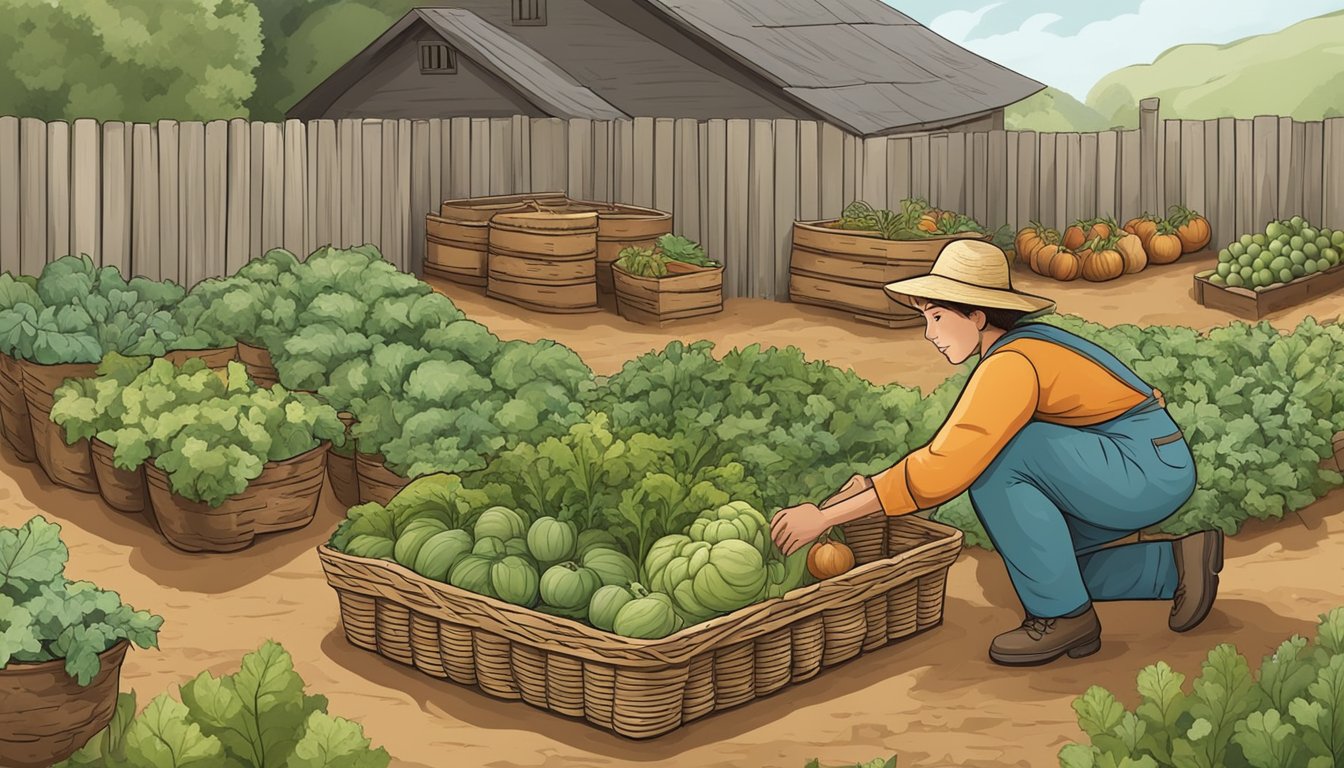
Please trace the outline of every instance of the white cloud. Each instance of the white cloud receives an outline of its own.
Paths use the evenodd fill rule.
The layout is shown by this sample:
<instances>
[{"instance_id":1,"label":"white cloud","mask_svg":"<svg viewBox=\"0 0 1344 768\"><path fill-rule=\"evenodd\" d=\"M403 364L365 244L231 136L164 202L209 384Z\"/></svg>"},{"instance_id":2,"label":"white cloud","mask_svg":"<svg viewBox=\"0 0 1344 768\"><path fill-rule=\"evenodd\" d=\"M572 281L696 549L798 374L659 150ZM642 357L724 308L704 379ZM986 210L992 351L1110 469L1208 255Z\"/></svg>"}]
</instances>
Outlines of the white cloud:
<instances>
[{"instance_id":1,"label":"white cloud","mask_svg":"<svg viewBox=\"0 0 1344 768\"><path fill-rule=\"evenodd\" d=\"M1150 62L1172 46L1188 43L1222 44L1244 37L1276 31L1303 19L1339 10L1339 0L1168 0L1144 0L1138 11L1088 24L1074 35L1061 35L1050 31L1049 25L1059 19L1053 14L1038 14L1026 19L1017 31L966 41L967 34L987 8L972 12L956 11L942 14L929 25L934 31L995 62L1067 92L1082 100L1098 79L1121 67Z\"/></svg>"}]
</instances>

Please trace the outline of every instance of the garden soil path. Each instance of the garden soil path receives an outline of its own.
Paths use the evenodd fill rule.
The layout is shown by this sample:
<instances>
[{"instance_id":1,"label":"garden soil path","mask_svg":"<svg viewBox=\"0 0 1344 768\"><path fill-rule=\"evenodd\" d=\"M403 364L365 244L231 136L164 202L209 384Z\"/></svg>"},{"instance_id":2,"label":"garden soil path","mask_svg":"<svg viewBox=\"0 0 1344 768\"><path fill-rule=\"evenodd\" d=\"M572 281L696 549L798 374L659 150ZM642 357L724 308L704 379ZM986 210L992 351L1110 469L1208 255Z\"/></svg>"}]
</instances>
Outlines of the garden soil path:
<instances>
[{"instance_id":1,"label":"garden soil path","mask_svg":"<svg viewBox=\"0 0 1344 768\"><path fill-rule=\"evenodd\" d=\"M326 584L315 551L343 515L328 492L316 521L304 530L265 538L243 554L208 556L184 554L168 547L140 518L111 511L99 499L52 486L35 466L19 464L6 454L0 462L0 524L14 526L39 513L61 524L72 553L69 573L120 591L127 602L165 615L159 650L129 653L121 688L138 690L142 702L206 669L218 674L234 670L241 656L271 638L287 647L311 690L329 695L332 712L360 720L375 743L388 747L396 766L435 768L454 766L569 768L617 765L800 768L808 757L839 765L897 752L902 766L1049 766L1061 745L1079 736L1069 702L1093 683L1104 685L1131 699L1138 668L1162 658L1191 673L1214 644L1231 640L1256 660L1290 634L1311 632L1317 615L1342 602L1334 586L1344 582L1344 492L1338 492L1281 524L1252 526L1229 543L1220 599L1212 616L1195 632L1174 636L1165 626L1168 603L1106 604L1099 609L1106 634L1099 654L1028 671L992 666L985 653L989 638L1019 621L1018 606L1000 560L990 553L967 550L951 570L944 625L830 670L818 678L648 742L629 741L584 725L431 678L346 644L340 629L336 599ZM506 338L553 338L576 348L601 373L613 373L624 360L674 339L713 338L722 350L745 343L797 344L812 357L851 367L870 379L931 387L951 372L915 331L893 331L856 324L828 312L758 301L731 301L725 314L666 331L640 328L606 315L557 317L532 314L450 287L463 309ZM1207 328L1229 320L1192 304L1188 269L1149 276L1128 286L1048 285L1027 275L1018 279L1023 288L1056 294L1063 309L1103 322L1180 323ZM1344 296L1277 319L1290 327L1309 311L1322 319L1341 315Z\"/></svg>"}]
</instances>

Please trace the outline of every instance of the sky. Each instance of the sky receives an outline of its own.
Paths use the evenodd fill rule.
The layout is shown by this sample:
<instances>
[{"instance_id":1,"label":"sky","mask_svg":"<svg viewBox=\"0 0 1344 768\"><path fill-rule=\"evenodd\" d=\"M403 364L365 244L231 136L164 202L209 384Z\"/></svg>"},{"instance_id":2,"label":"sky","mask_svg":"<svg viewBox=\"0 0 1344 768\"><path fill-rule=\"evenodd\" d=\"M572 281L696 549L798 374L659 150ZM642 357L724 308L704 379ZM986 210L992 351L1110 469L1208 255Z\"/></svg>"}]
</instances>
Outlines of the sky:
<instances>
[{"instance_id":1,"label":"sky","mask_svg":"<svg viewBox=\"0 0 1344 768\"><path fill-rule=\"evenodd\" d=\"M1275 32L1304 19L1344 9L1344 0L886 0L889 4L961 46L1027 76L1084 100L1090 88L1105 75L1127 65L1151 62L1165 50L1183 43L1223 44L1254 35Z\"/></svg>"}]
</instances>

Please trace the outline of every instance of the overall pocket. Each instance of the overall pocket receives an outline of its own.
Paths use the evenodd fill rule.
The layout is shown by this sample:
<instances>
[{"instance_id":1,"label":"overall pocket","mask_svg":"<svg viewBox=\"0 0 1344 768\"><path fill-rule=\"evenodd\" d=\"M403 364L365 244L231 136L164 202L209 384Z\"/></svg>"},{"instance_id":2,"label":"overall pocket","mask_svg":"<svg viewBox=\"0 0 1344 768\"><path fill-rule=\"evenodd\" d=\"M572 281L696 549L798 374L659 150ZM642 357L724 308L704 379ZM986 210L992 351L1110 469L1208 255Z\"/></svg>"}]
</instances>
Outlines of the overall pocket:
<instances>
[{"instance_id":1,"label":"overall pocket","mask_svg":"<svg viewBox=\"0 0 1344 768\"><path fill-rule=\"evenodd\" d=\"M1151 442L1157 459L1167 466L1178 470L1187 469L1192 465L1193 459L1190 449L1182 433L1178 431L1172 434L1151 439Z\"/></svg>"}]
</instances>

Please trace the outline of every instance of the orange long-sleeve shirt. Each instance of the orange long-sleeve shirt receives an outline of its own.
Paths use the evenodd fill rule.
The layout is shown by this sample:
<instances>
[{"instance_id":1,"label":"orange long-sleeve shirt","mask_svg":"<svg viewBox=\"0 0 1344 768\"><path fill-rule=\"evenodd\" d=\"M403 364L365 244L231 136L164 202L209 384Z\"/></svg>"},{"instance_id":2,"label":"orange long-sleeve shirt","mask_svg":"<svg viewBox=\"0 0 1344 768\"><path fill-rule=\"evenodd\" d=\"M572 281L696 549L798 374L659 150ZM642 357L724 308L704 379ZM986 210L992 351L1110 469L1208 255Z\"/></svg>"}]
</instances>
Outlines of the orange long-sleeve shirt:
<instances>
[{"instance_id":1,"label":"orange long-sleeve shirt","mask_svg":"<svg viewBox=\"0 0 1344 768\"><path fill-rule=\"evenodd\" d=\"M1021 339L1009 342L979 363L951 414L932 441L873 478L873 485L887 515L900 515L941 505L967 490L1021 428L1033 419L1071 426L1094 425L1119 416L1146 398L1092 360L1060 345L1036 339Z\"/></svg>"}]
</instances>

